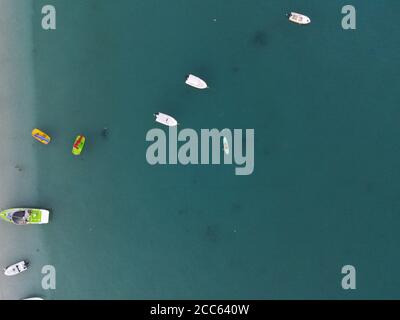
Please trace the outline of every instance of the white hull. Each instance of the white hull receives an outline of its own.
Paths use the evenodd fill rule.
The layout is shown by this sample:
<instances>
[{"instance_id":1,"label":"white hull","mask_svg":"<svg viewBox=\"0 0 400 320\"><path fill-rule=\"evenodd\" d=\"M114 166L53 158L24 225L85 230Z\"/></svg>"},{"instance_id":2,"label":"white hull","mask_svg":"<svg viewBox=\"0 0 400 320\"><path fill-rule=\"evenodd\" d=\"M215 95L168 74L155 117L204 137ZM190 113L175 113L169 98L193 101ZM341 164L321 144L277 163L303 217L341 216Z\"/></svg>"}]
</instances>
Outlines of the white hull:
<instances>
[{"instance_id":1,"label":"white hull","mask_svg":"<svg viewBox=\"0 0 400 320\"><path fill-rule=\"evenodd\" d=\"M49 216L50 212L44 209L24 208L13 208L2 211L0 214L0 217L5 220L16 225L26 225L47 224L49 221Z\"/></svg>"},{"instance_id":2,"label":"white hull","mask_svg":"<svg viewBox=\"0 0 400 320\"><path fill-rule=\"evenodd\" d=\"M13 276L23 272L27 270L28 268L28 263L25 262L25 261L21 261L8 267L4 269L4 274L7 276Z\"/></svg>"},{"instance_id":3,"label":"white hull","mask_svg":"<svg viewBox=\"0 0 400 320\"><path fill-rule=\"evenodd\" d=\"M308 17L302 14L297 13L295 12L291 12L289 16L289 20L292 22L303 25L309 24L311 23L311 19Z\"/></svg>"},{"instance_id":4,"label":"white hull","mask_svg":"<svg viewBox=\"0 0 400 320\"><path fill-rule=\"evenodd\" d=\"M25 300L45 300L39 297L32 297L30 298L22 299Z\"/></svg>"},{"instance_id":5,"label":"white hull","mask_svg":"<svg viewBox=\"0 0 400 320\"><path fill-rule=\"evenodd\" d=\"M201 79L200 78L190 74L187 77L185 82L186 84L199 89L204 89L208 88L208 87L205 81Z\"/></svg>"},{"instance_id":6,"label":"white hull","mask_svg":"<svg viewBox=\"0 0 400 320\"><path fill-rule=\"evenodd\" d=\"M163 124L167 126L171 126L171 127L179 125L178 124L178 122L172 117L166 114L164 114L159 112L155 114L154 114L156 118L155 121L159 123Z\"/></svg>"},{"instance_id":7,"label":"white hull","mask_svg":"<svg viewBox=\"0 0 400 320\"><path fill-rule=\"evenodd\" d=\"M41 210L41 222L37 224L47 224L49 221L49 213L51 213L47 210Z\"/></svg>"}]
</instances>

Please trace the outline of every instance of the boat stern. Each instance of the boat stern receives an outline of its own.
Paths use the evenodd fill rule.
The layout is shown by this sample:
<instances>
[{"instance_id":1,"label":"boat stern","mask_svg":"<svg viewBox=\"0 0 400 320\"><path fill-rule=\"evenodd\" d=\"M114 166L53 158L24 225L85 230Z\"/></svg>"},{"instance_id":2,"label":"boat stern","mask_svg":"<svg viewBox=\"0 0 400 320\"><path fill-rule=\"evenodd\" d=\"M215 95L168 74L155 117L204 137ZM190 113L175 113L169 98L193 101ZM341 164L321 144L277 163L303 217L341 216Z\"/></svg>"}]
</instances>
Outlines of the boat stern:
<instances>
[{"instance_id":1,"label":"boat stern","mask_svg":"<svg viewBox=\"0 0 400 320\"><path fill-rule=\"evenodd\" d=\"M39 223L43 224L47 224L49 221L49 213L51 213L47 210L41 210L41 222Z\"/></svg>"},{"instance_id":2,"label":"boat stern","mask_svg":"<svg viewBox=\"0 0 400 320\"><path fill-rule=\"evenodd\" d=\"M48 210L40 209L32 209L32 211L29 218L29 224L47 224L49 221L49 212Z\"/></svg>"}]
</instances>

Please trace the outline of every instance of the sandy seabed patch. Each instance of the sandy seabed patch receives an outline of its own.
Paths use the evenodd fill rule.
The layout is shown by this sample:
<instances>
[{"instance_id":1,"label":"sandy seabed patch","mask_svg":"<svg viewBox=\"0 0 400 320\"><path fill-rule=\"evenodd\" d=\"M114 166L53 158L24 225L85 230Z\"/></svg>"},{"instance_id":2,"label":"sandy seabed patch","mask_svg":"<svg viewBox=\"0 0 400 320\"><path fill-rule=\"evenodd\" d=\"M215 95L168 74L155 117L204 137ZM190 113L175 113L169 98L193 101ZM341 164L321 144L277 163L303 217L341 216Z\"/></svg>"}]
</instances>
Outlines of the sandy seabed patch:
<instances>
[{"instance_id":1,"label":"sandy seabed patch","mask_svg":"<svg viewBox=\"0 0 400 320\"><path fill-rule=\"evenodd\" d=\"M34 206L38 199L37 184L37 169L34 151L34 141L29 134L36 125L35 110L35 92L32 55L34 46L32 38L32 31L33 25L32 16L33 4L31 0L20 1L10 0L2 0L0 15L0 148L0 208L4 210L10 207L29 206ZM33 226L19 227L0 221L0 240L2 244L0 248L0 268L24 259L31 260L32 268L20 275L13 277L7 277L0 273L0 299L20 299L35 295L45 296L40 287L42 263L46 260L42 232L42 226Z\"/></svg>"}]
</instances>

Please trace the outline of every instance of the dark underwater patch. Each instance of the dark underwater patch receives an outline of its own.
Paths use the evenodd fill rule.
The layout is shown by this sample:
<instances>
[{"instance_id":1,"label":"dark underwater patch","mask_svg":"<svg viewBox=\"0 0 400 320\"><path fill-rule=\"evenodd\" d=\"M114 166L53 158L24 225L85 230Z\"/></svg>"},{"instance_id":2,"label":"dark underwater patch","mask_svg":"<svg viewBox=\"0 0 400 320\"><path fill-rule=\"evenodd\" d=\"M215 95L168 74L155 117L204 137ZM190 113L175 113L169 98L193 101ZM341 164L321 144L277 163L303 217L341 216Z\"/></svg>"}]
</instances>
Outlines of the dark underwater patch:
<instances>
[{"instance_id":1,"label":"dark underwater patch","mask_svg":"<svg viewBox=\"0 0 400 320\"><path fill-rule=\"evenodd\" d=\"M205 234L207 240L212 243L216 243L219 241L220 235L220 231L218 226L216 225L207 225L206 229Z\"/></svg>"},{"instance_id":2,"label":"dark underwater patch","mask_svg":"<svg viewBox=\"0 0 400 320\"><path fill-rule=\"evenodd\" d=\"M264 47L267 45L268 39L267 34L266 32L262 30L259 30L255 32L251 40L252 45L256 47Z\"/></svg>"}]
</instances>

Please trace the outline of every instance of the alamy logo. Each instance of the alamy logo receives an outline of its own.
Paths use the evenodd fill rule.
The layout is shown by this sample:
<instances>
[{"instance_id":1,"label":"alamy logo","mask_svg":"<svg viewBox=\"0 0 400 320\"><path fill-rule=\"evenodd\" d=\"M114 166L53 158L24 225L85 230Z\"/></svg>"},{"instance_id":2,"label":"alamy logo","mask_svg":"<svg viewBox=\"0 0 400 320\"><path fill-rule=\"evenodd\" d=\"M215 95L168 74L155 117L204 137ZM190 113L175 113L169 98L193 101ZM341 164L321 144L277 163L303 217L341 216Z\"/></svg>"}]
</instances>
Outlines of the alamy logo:
<instances>
[{"instance_id":1,"label":"alamy logo","mask_svg":"<svg viewBox=\"0 0 400 320\"><path fill-rule=\"evenodd\" d=\"M244 138L242 129L234 129L233 132L229 129L224 129L220 131L216 129L201 129L200 138L195 130L191 129L186 129L180 130L178 135L177 127L169 127L168 147L166 133L161 129L156 128L148 131L146 137L146 141L153 142L147 149L146 156L147 162L152 165L161 164L175 164L179 163L185 165L191 164L195 165L200 164L210 164L210 140L211 142L211 164L221 164L221 155L223 152L223 164L236 164L235 175L249 175L253 173L254 169L254 129L246 129ZM178 142L184 143L178 148Z\"/></svg>"},{"instance_id":2,"label":"alamy logo","mask_svg":"<svg viewBox=\"0 0 400 320\"><path fill-rule=\"evenodd\" d=\"M42 267L42 271L41 272L44 276L41 283L43 289L46 290L50 290L48 289L55 290L56 288L56 270L54 266L50 265L46 265Z\"/></svg>"},{"instance_id":3,"label":"alamy logo","mask_svg":"<svg viewBox=\"0 0 400 320\"><path fill-rule=\"evenodd\" d=\"M54 6L50 5L44 5L42 9L42 14L45 15L42 19L42 28L45 30L55 30L56 28L56 10Z\"/></svg>"},{"instance_id":4,"label":"alamy logo","mask_svg":"<svg viewBox=\"0 0 400 320\"><path fill-rule=\"evenodd\" d=\"M342 28L345 30L355 30L356 28L356 10L354 6L350 5L345 5L342 9L342 14L346 14L342 19Z\"/></svg>"},{"instance_id":5,"label":"alamy logo","mask_svg":"<svg viewBox=\"0 0 400 320\"><path fill-rule=\"evenodd\" d=\"M341 272L346 275L342 278L341 286L342 285L343 290L354 289L352 290L356 289L356 270L354 266L350 265L345 265L344 267L343 265Z\"/></svg>"}]
</instances>

